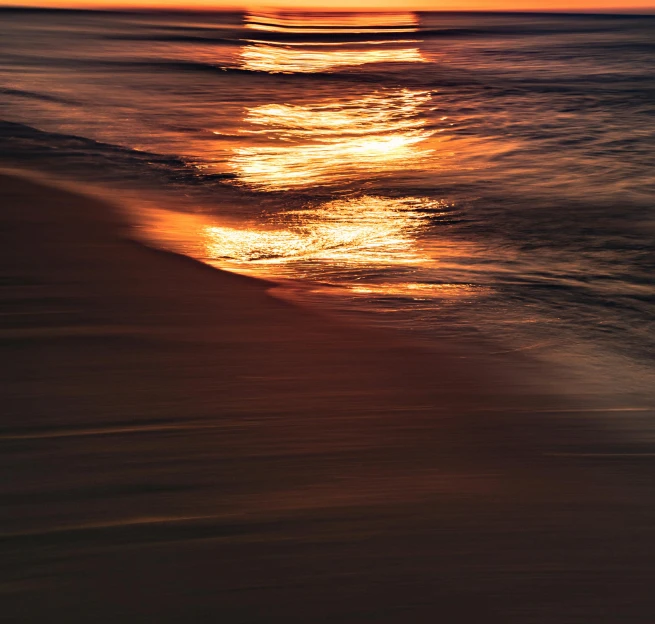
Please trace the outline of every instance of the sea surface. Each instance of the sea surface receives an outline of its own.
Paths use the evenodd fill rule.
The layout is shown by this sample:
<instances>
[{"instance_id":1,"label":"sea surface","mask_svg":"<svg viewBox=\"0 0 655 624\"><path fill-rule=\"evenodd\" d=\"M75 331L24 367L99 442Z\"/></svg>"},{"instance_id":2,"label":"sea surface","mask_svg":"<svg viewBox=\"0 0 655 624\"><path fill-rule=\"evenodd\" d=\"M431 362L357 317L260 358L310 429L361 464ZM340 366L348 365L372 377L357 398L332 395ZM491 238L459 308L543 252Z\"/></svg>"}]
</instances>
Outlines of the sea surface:
<instances>
[{"instance_id":1,"label":"sea surface","mask_svg":"<svg viewBox=\"0 0 655 624\"><path fill-rule=\"evenodd\" d=\"M617 420L641 413L652 419L655 389L655 17L596 15L409 13L347 14L311 13L123 13L7 10L0 11L0 162L95 185L128 206L137 234L148 242L185 253L219 267L281 282L288 296L400 331L427 345L452 335L463 341L484 341L500 352L517 352L559 372L580 395L615 410Z\"/></svg>"}]
</instances>

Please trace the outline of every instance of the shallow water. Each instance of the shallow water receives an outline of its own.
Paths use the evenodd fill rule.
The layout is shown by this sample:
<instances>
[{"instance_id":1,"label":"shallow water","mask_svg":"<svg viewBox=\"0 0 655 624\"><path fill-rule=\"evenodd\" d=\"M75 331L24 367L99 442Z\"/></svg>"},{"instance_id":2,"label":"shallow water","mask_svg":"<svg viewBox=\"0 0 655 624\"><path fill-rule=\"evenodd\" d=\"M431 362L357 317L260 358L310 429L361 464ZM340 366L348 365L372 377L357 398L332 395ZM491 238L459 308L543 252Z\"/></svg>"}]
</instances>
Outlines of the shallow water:
<instances>
[{"instance_id":1,"label":"shallow water","mask_svg":"<svg viewBox=\"0 0 655 624\"><path fill-rule=\"evenodd\" d=\"M0 148L3 162L50 170L108 187L131 205L140 233L147 239L227 269L294 283L289 295L359 316L365 322L392 326L429 343L455 331L462 340L484 338L501 350L519 350L570 374L581 396L601 395L616 408L645 409L653 403L655 339L655 75L653 71L655 17L470 14L142 14L3 11L0 32Z\"/></svg>"}]
</instances>

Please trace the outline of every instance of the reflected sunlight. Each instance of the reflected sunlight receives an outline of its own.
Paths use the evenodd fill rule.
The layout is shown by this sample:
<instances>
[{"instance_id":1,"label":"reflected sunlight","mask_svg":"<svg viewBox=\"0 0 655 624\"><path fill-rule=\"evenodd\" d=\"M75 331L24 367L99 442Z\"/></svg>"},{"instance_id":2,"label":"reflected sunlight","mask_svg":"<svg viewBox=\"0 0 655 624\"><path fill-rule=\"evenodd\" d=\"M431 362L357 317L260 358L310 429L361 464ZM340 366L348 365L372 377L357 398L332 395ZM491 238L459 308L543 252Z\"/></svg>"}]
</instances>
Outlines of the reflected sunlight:
<instances>
[{"instance_id":1,"label":"reflected sunlight","mask_svg":"<svg viewBox=\"0 0 655 624\"><path fill-rule=\"evenodd\" d=\"M432 152L427 149L420 149L418 145L435 133L426 128L426 120L420 116L421 108L431 100L431 92L399 89L374 94L352 101L339 100L321 105L304 106L282 105L262 105L248 110L245 120L252 128L242 131L254 135L262 135L262 139L284 141L283 145L272 146L268 145L236 148L231 164L243 182L265 190L282 190L314 183L328 183L350 178L353 171L381 175L405 166L409 160L415 165Z\"/></svg>"},{"instance_id":2,"label":"reflected sunlight","mask_svg":"<svg viewBox=\"0 0 655 624\"><path fill-rule=\"evenodd\" d=\"M308 13L304 14L279 12L271 13L258 12L248 13L244 16L245 27L254 30L287 33L330 34L391 33L414 32L418 30L418 20L416 14L411 12L395 13Z\"/></svg>"},{"instance_id":3,"label":"reflected sunlight","mask_svg":"<svg viewBox=\"0 0 655 624\"><path fill-rule=\"evenodd\" d=\"M184 247L183 252L219 266L243 269L245 265L260 265L283 264L308 260L329 261L330 266L390 264L424 262L428 259L415 243L420 229L431 221L445 215L449 207L444 202L415 197L391 198L372 196L362 196L355 198L334 200L314 207L280 213L252 222L229 225L219 224L200 215L191 215L160 210L143 212L146 236L177 249Z\"/></svg>"},{"instance_id":4,"label":"reflected sunlight","mask_svg":"<svg viewBox=\"0 0 655 624\"><path fill-rule=\"evenodd\" d=\"M379 283L369 283L364 286L352 286L348 288L349 292L355 295L398 296L411 297L415 299L424 299L429 302L436 298L441 299L460 299L468 297L488 295L493 291L488 287L470 283L451 283L391 282L383 282Z\"/></svg>"},{"instance_id":5,"label":"reflected sunlight","mask_svg":"<svg viewBox=\"0 0 655 624\"><path fill-rule=\"evenodd\" d=\"M244 17L244 26L249 29L294 36L299 34L309 35L310 42L248 40L241 51L242 65L245 70L275 73L297 73L322 72L341 67L386 62L425 62L418 47L401 47L409 43L418 43L418 41L393 39L395 34L418 32L418 19L414 13L382 14L353 14L317 13L305 14L283 13L275 14L249 13ZM340 37L351 37L353 41L314 41L316 35L336 35ZM384 38L367 42L356 41L361 33ZM365 44L376 47L369 49L363 48Z\"/></svg>"},{"instance_id":6,"label":"reflected sunlight","mask_svg":"<svg viewBox=\"0 0 655 624\"><path fill-rule=\"evenodd\" d=\"M424 300L476 297L488 294L489 289L481 285L461 282L427 283L416 281L420 274L414 271L438 262L446 270L448 275L457 279L460 257L469 258L474 251L468 246L443 239L439 245L426 245L422 232L447 215L453 207L445 202L414 197L396 198L362 196L327 202L314 207L263 216L256 220L226 224L204 215L143 208L140 212L144 236L167 248L192 256L219 268L272 280L304 278L303 292L337 295L347 293L353 296L403 296L419 301ZM401 270L406 266L416 267L401 280L385 281L386 269L394 266ZM286 289L297 289L291 284L287 284Z\"/></svg>"},{"instance_id":7,"label":"reflected sunlight","mask_svg":"<svg viewBox=\"0 0 655 624\"><path fill-rule=\"evenodd\" d=\"M229 164L241 182L261 190L280 191L312 184L332 184L352 178L354 174L387 175L410 162L416 167L432 150L417 147L436 132L427 127L427 116L423 114L431 98L431 91L395 88L377 91L357 99L338 97L308 105L296 105L289 103L260 105L247 108L244 122L248 125L239 132L252 138L251 144L237 147ZM341 67L386 62L424 63L424 59L418 47L407 47L408 41L394 40L393 33L418 31L419 23L416 13L373 14L299 13L250 13L245 16L245 27L282 33L329 34L345 36L367 33L383 36L381 40L369 42L350 41L292 42L247 40L241 51L243 69L273 73L302 73L330 71Z\"/></svg>"},{"instance_id":8,"label":"reflected sunlight","mask_svg":"<svg viewBox=\"0 0 655 624\"><path fill-rule=\"evenodd\" d=\"M241 53L243 68L250 71L259 71L271 73L303 73L322 72L340 67L387 62L405 62L410 63L425 62L418 48L402 48L389 46L388 42L384 42L375 49L365 50L361 49L333 50L311 49L312 46L289 46L273 43L256 43L244 47Z\"/></svg>"},{"instance_id":9,"label":"reflected sunlight","mask_svg":"<svg viewBox=\"0 0 655 624\"><path fill-rule=\"evenodd\" d=\"M330 260L337 264L350 263L388 263L425 261L414 246L414 237L417 230L427 218L433 217L445 208L444 204L425 199L413 198L396 199L365 196L358 198L332 201L315 208L286 212L277 216L270 229L246 229L217 226L206 226L203 233L207 257L245 262L280 263L307 259Z\"/></svg>"}]
</instances>

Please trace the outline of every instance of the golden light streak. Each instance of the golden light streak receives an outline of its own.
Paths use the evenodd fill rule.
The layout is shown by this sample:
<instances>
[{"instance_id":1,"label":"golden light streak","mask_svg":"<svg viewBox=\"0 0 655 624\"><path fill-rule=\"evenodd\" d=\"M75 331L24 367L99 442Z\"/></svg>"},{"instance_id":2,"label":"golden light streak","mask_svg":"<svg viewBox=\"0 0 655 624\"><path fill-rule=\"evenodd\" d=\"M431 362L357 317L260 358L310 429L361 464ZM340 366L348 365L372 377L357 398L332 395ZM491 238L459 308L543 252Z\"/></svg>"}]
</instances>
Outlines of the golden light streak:
<instances>
[{"instance_id":1,"label":"golden light streak","mask_svg":"<svg viewBox=\"0 0 655 624\"><path fill-rule=\"evenodd\" d=\"M278 227L274 229L246 230L209 225L205 230L208 256L235 260L242 262L285 263L302 259L329 260L335 263L366 264L420 262L421 258L414 246L414 235L429 215L443 207L439 202L416 198L386 198L371 196L365 196L354 199L337 200L323 204L316 208L289 212L278 217Z\"/></svg>"},{"instance_id":2,"label":"golden light streak","mask_svg":"<svg viewBox=\"0 0 655 624\"><path fill-rule=\"evenodd\" d=\"M415 32L418 30L418 20L416 14L410 12L396 13L316 13L304 14L279 12L275 13L266 13L258 12L246 14L244 19L246 28L263 31L286 33L321 34L337 34L390 33Z\"/></svg>"},{"instance_id":3,"label":"golden light streak","mask_svg":"<svg viewBox=\"0 0 655 624\"><path fill-rule=\"evenodd\" d=\"M324 42L312 41L311 43L303 42L284 42L268 41L256 39L244 39L243 41L250 44L259 44L275 46L292 47L309 47L313 48L318 47L332 47L381 45L390 45L390 40L372 40L345 42L341 41L335 42ZM394 44L421 43L420 39L393 39Z\"/></svg>"},{"instance_id":4,"label":"golden light streak","mask_svg":"<svg viewBox=\"0 0 655 624\"><path fill-rule=\"evenodd\" d=\"M404 135L379 137L344 141L330 145L312 145L287 148L238 148L233 163L239 171L240 179L249 184L271 190L285 190L294 186L330 182L351 177L353 170L359 171L374 170L376 174L381 174L395 167L399 162L412 158L426 156L428 152L421 152L415 149L415 145L423 141L426 137L419 133L405 133Z\"/></svg>"},{"instance_id":5,"label":"golden light streak","mask_svg":"<svg viewBox=\"0 0 655 624\"><path fill-rule=\"evenodd\" d=\"M203 216L164 211L143 211L142 219L146 235L159 241L192 241L196 247L183 249L185 253L222 266L266 265L285 264L308 260L329 261L331 266L346 265L401 264L423 262L427 260L416 245L416 236L427 221L445 213L447 206L444 202L415 197L389 198L374 196L363 196L355 198L335 200L309 208L284 212L258 221L229 225L220 224Z\"/></svg>"},{"instance_id":6,"label":"golden light streak","mask_svg":"<svg viewBox=\"0 0 655 624\"><path fill-rule=\"evenodd\" d=\"M356 49L325 52L307 45L301 49L296 46L283 46L277 44L257 44L245 46L241 52L242 64L243 68L250 71L260 71L272 73L305 73L322 72L340 67L386 62L426 62L417 47L405 48L391 47L368 50Z\"/></svg>"},{"instance_id":7,"label":"golden light streak","mask_svg":"<svg viewBox=\"0 0 655 624\"><path fill-rule=\"evenodd\" d=\"M230 163L242 182L264 190L282 190L310 184L325 183L351 178L354 172L384 175L411 161L416 165L432 152L418 146L435 132L425 128L426 122L420 115L420 111L431 99L430 92L405 89L395 89L377 93L355 100L337 100L321 105L304 106L282 105L265 105L249 109L244 120L252 127L244 131L269 140L283 141L282 145L238 147Z\"/></svg>"},{"instance_id":8,"label":"golden light streak","mask_svg":"<svg viewBox=\"0 0 655 624\"><path fill-rule=\"evenodd\" d=\"M401 47L409 43L417 43L415 40L395 40L391 38L370 42L292 42L249 40L241 53L243 69L276 73L296 73L321 72L345 66L357 66L370 63L389 62L425 62L418 47ZM247 13L244 18L244 28L283 34L336 34L344 36L365 34L384 35L418 31L418 17L413 13L353 14L343 13L257 13ZM363 44L376 46L372 49L362 49ZM345 46L356 48L343 50Z\"/></svg>"},{"instance_id":9,"label":"golden light streak","mask_svg":"<svg viewBox=\"0 0 655 624\"><path fill-rule=\"evenodd\" d=\"M327 28L291 28L287 27L281 28L273 25L253 23L248 23L245 28L262 31L277 32L309 34L344 34L344 30L338 30ZM375 29L363 28L361 29L348 29L347 34L360 34L389 33L403 33L416 32L417 28L387 29L383 30Z\"/></svg>"},{"instance_id":10,"label":"golden light streak","mask_svg":"<svg viewBox=\"0 0 655 624\"><path fill-rule=\"evenodd\" d=\"M368 284L364 286L351 286L347 289L355 295L402 296L428 300L436 298L441 299L461 299L465 297L488 295L492 292L491 288L472 283L428 283L406 282L381 282Z\"/></svg>"},{"instance_id":11,"label":"golden light streak","mask_svg":"<svg viewBox=\"0 0 655 624\"><path fill-rule=\"evenodd\" d=\"M431 244L426 247L420 241L421 231L435 220L444 217L450 208L445 202L416 197L390 198L375 196L361 196L327 202L314 207L286 212L252 221L226 224L205 215L180 213L175 211L142 209L139 220L143 225L143 235L161 245L221 268L273 280L302 277L310 281L301 290L305 293L339 294L347 293L352 296L401 296L421 300L478 297L489 293L489 289L477 284L459 283L424 283L400 280L392 282L348 277L361 276L372 270L393 266L423 266L438 262L446 267L456 265L459 257L468 258L475 250L466 245L444 240L436 247Z\"/></svg>"}]
</instances>

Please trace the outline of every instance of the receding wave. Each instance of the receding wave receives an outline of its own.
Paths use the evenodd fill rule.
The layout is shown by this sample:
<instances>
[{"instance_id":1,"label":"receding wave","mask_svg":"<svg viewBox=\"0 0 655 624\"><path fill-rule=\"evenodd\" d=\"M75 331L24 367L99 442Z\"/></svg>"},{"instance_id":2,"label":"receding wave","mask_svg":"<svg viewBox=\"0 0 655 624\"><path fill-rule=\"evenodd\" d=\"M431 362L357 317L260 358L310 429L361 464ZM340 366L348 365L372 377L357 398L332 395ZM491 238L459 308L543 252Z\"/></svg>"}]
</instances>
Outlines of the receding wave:
<instances>
[{"instance_id":1,"label":"receding wave","mask_svg":"<svg viewBox=\"0 0 655 624\"><path fill-rule=\"evenodd\" d=\"M196 168L178 156L144 151L124 146L102 142L79 136L47 132L22 124L0 120L0 161L6 160L14 164L36 165L48 170L73 170L80 174L89 173L104 179L109 178L121 181L150 179L154 177L159 181L177 182L189 185L211 185L235 177L229 173L212 173L199 175Z\"/></svg>"},{"instance_id":2,"label":"receding wave","mask_svg":"<svg viewBox=\"0 0 655 624\"><path fill-rule=\"evenodd\" d=\"M0 87L0 94L30 99L67 104L75 104L74 100L53 95L17 89L7 88Z\"/></svg>"},{"instance_id":3,"label":"receding wave","mask_svg":"<svg viewBox=\"0 0 655 624\"><path fill-rule=\"evenodd\" d=\"M200 35L184 34L145 34L132 34L105 35L103 39L114 41L135 41L152 42L175 43L195 43L219 45L235 45L235 39L220 37L212 37Z\"/></svg>"}]
</instances>

